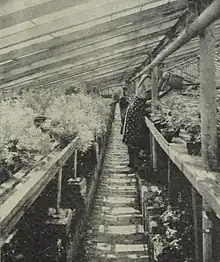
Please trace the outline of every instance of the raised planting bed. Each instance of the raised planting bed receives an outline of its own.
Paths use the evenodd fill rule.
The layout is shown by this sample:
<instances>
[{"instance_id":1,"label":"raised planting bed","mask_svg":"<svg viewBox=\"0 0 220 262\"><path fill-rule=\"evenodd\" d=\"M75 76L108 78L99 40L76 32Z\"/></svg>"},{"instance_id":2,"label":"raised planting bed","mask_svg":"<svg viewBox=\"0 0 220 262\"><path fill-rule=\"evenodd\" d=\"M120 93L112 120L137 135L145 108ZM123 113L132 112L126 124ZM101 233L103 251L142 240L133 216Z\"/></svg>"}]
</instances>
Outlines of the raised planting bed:
<instances>
[{"instance_id":1,"label":"raised planting bed","mask_svg":"<svg viewBox=\"0 0 220 262\"><path fill-rule=\"evenodd\" d=\"M77 139L76 139L60 152L55 150L51 153L45 158L37 164L35 168L28 172L24 172L20 171L12 180L16 180L16 176L19 176L19 183L16 183L17 181L12 185L10 187L8 182L6 182L1 185L2 191L0 195L0 207L1 241L1 246L3 245L4 241L9 235L13 228L26 211L32 204L44 189L46 186L75 151ZM7 192L3 189L8 187Z\"/></svg>"},{"instance_id":2,"label":"raised planting bed","mask_svg":"<svg viewBox=\"0 0 220 262\"><path fill-rule=\"evenodd\" d=\"M26 206L26 212L15 227L17 229L14 237L10 232L8 239L13 238L5 242L9 242L3 246L3 262L16 261L17 257L22 257L27 261L32 261L53 260L58 257L60 261L62 261L68 258L72 262L71 258L76 250L79 240L82 236L82 231L84 227L88 222L86 219L86 208L85 203L87 196L87 184L85 178L80 177L74 178L74 172L68 164L64 164L63 169L62 194L62 199L60 213L56 213L56 208L50 208L56 206L57 188L57 178L54 176L46 186L39 188L42 190L34 202L30 207ZM30 172L26 171L21 178L25 177ZM12 187L7 192L10 196L12 192ZM67 162L71 163L71 156ZM25 237L26 233L24 232L29 232L28 236ZM90 176L94 177L94 171ZM7 197L6 192L3 197ZM86 168L86 162L84 166ZM39 235L39 231L42 233ZM59 163L57 167L59 168ZM32 250L31 252L27 250Z\"/></svg>"},{"instance_id":3,"label":"raised planting bed","mask_svg":"<svg viewBox=\"0 0 220 262\"><path fill-rule=\"evenodd\" d=\"M106 129L110 112L112 109L111 101L100 98L94 95L88 95L84 93L71 94L65 95L60 92L56 94L49 91L41 90L35 94L30 94L15 101L2 101L0 104L0 131L1 135L0 142L0 184L7 180L23 167L28 167L33 168L40 159L46 156L57 146L64 149L76 136L78 137L77 148L83 152L87 150L93 142L94 138L94 134L101 135Z\"/></svg>"},{"instance_id":4,"label":"raised planting bed","mask_svg":"<svg viewBox=\"0 0 220 262\"><path fill-rule=\"evenodd\" d=\"M174 194L172 196L172 207L168 201L168 189L165 184L145 181L139 178L139 186L142 193L141 195L142 205L142 211L144 222L145 233L148 237L149 255L152 261L165 262L175 261L180 262L184 261L189 262L194 262L193 251L194 251L193 246L192 212L184 196L182 198L178 197Z\"/></svg>"},{"instance_id":5,"label":"raised planting bed","mask_svg":"<svg viewBox=\"0 0 220 262\"><path fill-rule=\"evenodd\" d=\"M218 216L220 216L220 179L219 172L208 172L204 170L203 165L202 158L199 156L193 156L188 154L186 146L186 141L179 137L173 139L173 143L168 143L165 139L150 120L146 118L146 123L149 128L151 133L168 157L178 168L185 176L193 186L203 197Z\"/></svg>"},{"instance_id":6,"label":"raised planting bed","mask_svg":"<svg viewBox=\"0 0 220 262\"><path fill-rule=\"evenodd\" d=\"M155 126L161 133L161 129L168 131L163 133L164 137L168 139L168 142L172 142L171 136L167 137L167 133L172 134L172 131L177 131L174 135L174 137L180 134L182 138L187 142L186 145L189 155L201 155L201 150L199 149L201 144L201 127L200 104L200 92L198 86L191 85L193 86L189 86L180 92L172 91L166 96L159 100L160 101L156 104L157 110L151 114L151 120L155 125ZM218 142L218 159L220 165L220 152L219 148L220 142L220 115L217 113L217 120ZM220 90L217 88L217 110L219 113L220 107Z\"/></svg>"},{"instance_id":7,"label":"raised planting bed","mask_svg":"<svg viewBox=\"0 0 220 262\"><path fill-rule=\"evenodd\" d=\"M158 101L157 106L157 110L151 114L151 119L155 124L159 131L161 131L161 123L165 129L165 132L161 132L167 140L168 142L172 142L172 137L178 137L180 133L184 132L188 135L185 137L186 141L200 142L200 134L201 130L200 125L200 107L199 92L195 86L190 86L181 92L171 91L167 96Z\"/></svg>"},{"instance_id":8,"label":"raised planting bed","mask_svg":"<svg viewBox=\"0 0 220 262\"><path fill-rule=\"evenodd\" d=\"M82 151L78 150L78 157L77 176L75 177L74 153L78 147L78 137L71 142L63 149L59 146L43 159L32 169L22 169L1 185L0 197L1 229L1 246L3 246L5 261L13 261L19 257L23 258L26 261L42 261L41 259L45 253L46 244L45 241L47 234L47 221L51 220L52 230L54 226L58 233L60 227L66 228L70 226L69 221L71 217L71 230L72 234L66 251L63 253L64 244L60 242L59 237L48 237L54 240L49 243L48 249L57 252L58 256L66 254L70 262L78 246L80 240L83 235L83 229L88 222L86 218L91 206L101 170L106 144L114 114L115 107L112 106L108 121L106 121L106 130L101 136L101 142L99 155L96 151L97 147L92 140L86 150ZM56 175L62 166L62 193L60 214L52 212L55 215L48 217L48 208L52 207L49 211L53 211L57 204L57 188L58 180ZM43 232L40 236L34 233L34 240L31 235L34 230ZM90 176L91 183L88 188L85 177ZM13 234L14 229L19 231L22 237L18 237L19 234ZM61 216L68 211L68 216ZM75 213L71 216L71 209ZM25 232L30 232L27 236ZM41 257L40 252L43 252ZM6 248L6 242L8 243ZM14 254L14 250L17 250Z\"/></svg>"},{"instance_id":9,"label":"raised planting bed","mask_svg":"<svg viewBox=\"0 0 220 262\"><path fill-rule=\"evenodd\" d=\"M189 155L201 155L201 142L199 141L188 141L187 144L187 150Z\"/></svg>"}]
</instances>

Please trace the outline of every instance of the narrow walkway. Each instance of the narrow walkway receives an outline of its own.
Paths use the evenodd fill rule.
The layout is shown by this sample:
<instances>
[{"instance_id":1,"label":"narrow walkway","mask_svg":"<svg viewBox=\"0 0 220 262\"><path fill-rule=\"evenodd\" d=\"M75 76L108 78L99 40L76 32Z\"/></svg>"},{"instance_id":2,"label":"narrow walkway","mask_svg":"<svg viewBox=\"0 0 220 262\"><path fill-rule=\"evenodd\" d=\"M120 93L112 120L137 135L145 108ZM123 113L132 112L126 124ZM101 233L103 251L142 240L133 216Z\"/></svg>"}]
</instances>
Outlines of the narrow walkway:
<instances>
[{"instance_id":1,"label":"narrow walkway","mask_svg":"<svg viewBox=\"0 0 220 262\"><path fill-rule=\"evenodd\" d=\"M147 248L143 227L141 224L142 220L139 205L137 185L135 174L126 174L128 162L127 150L125 145L121 142L120 127L120 117L119 108L116 106L116 113L113 125L102 174L100 184L96 195L93 212L91 219L91 230L89 233L89 239L88 243L89 249L89 261L94 262L102 262L113 261L127 262L131 261L134 262L148 261Z\"/></svg>"}]
</instances>

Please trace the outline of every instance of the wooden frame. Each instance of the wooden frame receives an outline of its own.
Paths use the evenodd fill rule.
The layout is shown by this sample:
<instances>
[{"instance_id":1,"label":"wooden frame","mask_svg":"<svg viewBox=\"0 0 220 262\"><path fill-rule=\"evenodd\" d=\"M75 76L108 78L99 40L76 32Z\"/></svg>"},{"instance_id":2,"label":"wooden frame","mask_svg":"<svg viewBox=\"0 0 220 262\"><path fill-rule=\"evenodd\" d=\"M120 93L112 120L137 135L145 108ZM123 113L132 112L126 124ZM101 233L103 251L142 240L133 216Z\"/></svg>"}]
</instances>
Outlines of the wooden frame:
<instances>
[{"instance_id":1,"label":"wooden frame","mask_svg":"<svg viewBox=\"0 0 220 262\"><path fill-rule=\"evenodd\" d=\"M215 172L210 172L204 171L201 157L197 156L192 156L188 155L185 141L180 138L174 138L174 143L168 143L166 140L156 128L152 122L146 117L146 123L151 133L157 142L160 146L165 152L171 160L180 170L190 182L196 190L200 193L210 206L216 214L220 217L220 178L219 173Z\"/></svg>"},{"instance_id":2,"label":"wooden frame","mask_svg":"<svg viewBox=\"0 0 220 262\"><path fill-rule=\"evenodd\" d=\"M0 213L1 237L0 246L2 246L5 240L8 236L13 228L23 215L36 199L44 189L47 185L61 169L65 163L73 153L76 147L76 143L78 139L76 138L66 147L60 152L54 151L41 161L37 165L34 169L31 170L28 174L21 178L20 182L11 190L4 194L0 195L1 204L0 207ZM0 186L4 188L4 184Z\"/></svg>"}]
</instances>

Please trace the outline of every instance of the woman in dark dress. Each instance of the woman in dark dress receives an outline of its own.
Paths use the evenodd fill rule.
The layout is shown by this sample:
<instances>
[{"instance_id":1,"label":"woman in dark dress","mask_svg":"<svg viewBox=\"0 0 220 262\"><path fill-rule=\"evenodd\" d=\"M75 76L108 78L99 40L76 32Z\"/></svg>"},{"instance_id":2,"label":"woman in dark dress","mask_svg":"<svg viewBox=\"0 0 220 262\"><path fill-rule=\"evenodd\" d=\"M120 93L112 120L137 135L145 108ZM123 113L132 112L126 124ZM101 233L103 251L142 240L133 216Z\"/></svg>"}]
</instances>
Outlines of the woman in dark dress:
<instances>
[{"instance_id":1,"label":"woman in dark dress","mask_svg":"<svg viewBox=\"0 0 220 262\"><path fill-rule=\"evenodd\" d=\"M133 101L129 106L126 113L124 126L123 129L123 142L127 145L128 149L129 159L129 167L131 168L131 172L137 171L138 165L138 155L140 150L144 150L150 153L150 135L148 127L146 126L145 119L143 112L146 107L146 100L148 93L143 82L138 88L135 97ZM148 81L149 79L151 77L148 77Z\"/></svg>"}]
</instances>

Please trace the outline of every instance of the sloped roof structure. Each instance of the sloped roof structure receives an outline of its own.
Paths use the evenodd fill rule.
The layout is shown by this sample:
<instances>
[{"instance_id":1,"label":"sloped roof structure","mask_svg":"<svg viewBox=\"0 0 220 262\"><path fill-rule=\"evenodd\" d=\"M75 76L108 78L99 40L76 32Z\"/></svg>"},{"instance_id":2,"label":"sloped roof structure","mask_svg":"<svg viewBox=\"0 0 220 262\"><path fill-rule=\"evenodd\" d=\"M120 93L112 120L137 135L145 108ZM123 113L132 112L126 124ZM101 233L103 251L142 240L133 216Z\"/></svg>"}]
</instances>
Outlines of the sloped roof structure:
<instances>
[{"instance_id":1,"label":"sloped roof structure","mask_svg":"<svg viewBox=\"0 0 220 262\"><path fill-rule=\"evenodd\" d=\"M83 85L98 88L103 88L126 81L135 70L141 66L151 53L160 51L160 47L167 43L167 36L177 34L176 25L181 29L186 25L188 0L67 0L63 1L57 0L2 0L0 5L0 87L2 91L27 88L41 88L56 87L67 88L72 85ZM167 66L173 65L178 61L189 58L196 54L199 48L198 39L193 39L187 46L180 49L167 59ZM181 15L183 20L181 25Z\"/></svg>"},{"instance_id":2,"label":"sloped roof structure","mask_svg":"<svg viewBox=\"0 0 220 262\"><path fill-rule=\"evenodd\" d=\"M31 87L46 87L53 85L68 86L72 84L88 84L94 86L102 86L124 80L144 59L152 49L159 42L170 27L172 27L186 7L185 1L169 0L99 0L79 0L75 1L69 0L62 1L58 0L6 0L0 2L0 73L0 88L5 89Z\"/></svg>"}]
</instances>

